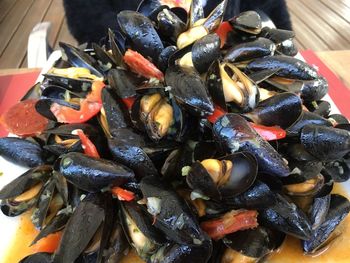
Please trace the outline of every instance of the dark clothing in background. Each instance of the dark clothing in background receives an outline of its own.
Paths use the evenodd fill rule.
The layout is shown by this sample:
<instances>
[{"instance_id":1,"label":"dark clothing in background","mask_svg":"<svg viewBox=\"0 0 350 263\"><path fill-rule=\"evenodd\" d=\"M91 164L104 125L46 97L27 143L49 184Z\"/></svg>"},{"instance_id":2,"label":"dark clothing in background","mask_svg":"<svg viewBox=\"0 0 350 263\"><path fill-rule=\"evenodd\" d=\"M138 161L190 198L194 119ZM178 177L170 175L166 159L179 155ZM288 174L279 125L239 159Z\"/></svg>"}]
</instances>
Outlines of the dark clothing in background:
<instances>
[{"instance_id":1,"label":"dark clothing in background","mask_svg":"<svg viewBox=\"0 0 350 263\"><path fill-rule=\"evenodd\" d=\"M90 42L97 42L107 34L108 28L115 29L117 28L117 13L123 10L136 10L140 0L64 0L64 5L68 24L70 31L79 43ZM243 11L250 10L263 10L272 20L276 24L277 28L286 29L291 29L291 24L289 15L285 0L229 0L225 17L229 18ZM206 16L216 5L222 1L220 0L207 0L207 4L205 7Z\"/></svg>"}]
</instances>

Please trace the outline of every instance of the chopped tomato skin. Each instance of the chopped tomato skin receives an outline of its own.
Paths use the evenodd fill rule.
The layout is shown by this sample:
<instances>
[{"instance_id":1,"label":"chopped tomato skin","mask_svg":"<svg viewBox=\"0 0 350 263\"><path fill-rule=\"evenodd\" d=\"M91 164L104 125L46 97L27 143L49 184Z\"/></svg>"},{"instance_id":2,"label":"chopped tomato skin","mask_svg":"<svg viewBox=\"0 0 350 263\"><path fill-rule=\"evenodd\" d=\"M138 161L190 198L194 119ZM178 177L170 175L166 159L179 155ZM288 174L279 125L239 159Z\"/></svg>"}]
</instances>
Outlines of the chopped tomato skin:
<instances>
[{"instance_id":1,"label":"chopped tomato skin","mask_svg":"<svg viewBox=\"0 0 350 263\"><path fill-rule=\"evenodd\" d=\"M286 131L279 127L269 127L261 125L256 124L254 123L250 123L250 126L255 129L256 132L262 137L266 140L269 141L282 139L286 137Z\"/></svg>"},{"instance_id":2,"label":"chopped tomato skin","mask_svg":"<svg viewBox=\"0 0 350 263\"><path fill-rule=\"evenodd\" d=\"M41 134L47 127L48 123L48 119L47 119L41 115L36 111L35 106L38 100L32 99L21 101L14 105L9 109L1 116L0 123L5 127L7 131L16 135L22 137L36 136Z\"/></svg>"},{"instance_id":3,"label":"chopped tomato skin","mask_svg":"<svg viewBox=\"0 0 350 263\"><path fill-rule=\"evenodd\" d=\"M134 103L136 98L134 97L130 97L128 98L123 98L122 100L126 106L129 110L131 109Z\"/></svg>"},{"instance_id":4,"label":"chopped tomato skin","mask_svg":"<svg viewBox=\"0 0 350 263\"><path fill-rule=\"evenodd\" d=\"M155 65L145 58L139 53L135 51L128 49L125 54L124 56L124 60L126 64L130 67L132 71L146 78L155 78L161 81L165 80L164 79L164 75Z\"/></svg>"},{"instance_id":5,"label":"chopped tomato skin","mask_svg":"<svg viewBox=\"0 0 350 263\"><path fill-rule=\"evenodd\" d=\"M102 100L101 96L102 90L106 85L101 81L95 81L92 86L92 91L88 94L86 98L81 101L80 106L80 110L76 110L69 107L63 106L56 103L52 104L50 109L55 116L58 122L63 123L83 123L89 120L99 113L102 107Z\"/></svg>"},{"instance_id":6,"label":"chopped tomato skin","mask_svg":"<svg viewBox=\"0 0 350 263\"><path fill-rule=\"evenodd\" d=\"M111 190L112 194L118 198L119 200L124 201L131 201L135 199L135 194L132 192L124 189L120 187L113 187Z\"/></svg>"},{"instance_id":7,"label":"chopped tomato skin","mask_svg":"<svg viewBox=\"0 0 350 263\"><path fill-rule=\"evenodd\" d=\"M100 156L95 146L92 142L85 134L82 130L77 130L77 133L82 143L82 144L84 151L85 154L91 157L98 158L100 158Z\"/></svg>"},{"instance_id":8,"label":"chopped tomato skin","mask_svg":"<svg viewBox=\"0 0 350 263\"><path fill-rule=\"evenodd\" d=\"M257 219L257 215L258 215L257 211L253 210L236 210L238 211L233 210L233 211L227 213L220 218L207 221L201 223L201 228L212 238L216 240L223 238L226 235L237 231L250 229L254 228L258 226Z\"/></svg>"},{"instance_id":9,"label":"chopped tomato skin","mask_svg":"<svg viewBox=\"0 0 350 263\"><path fill-rule=\"evenodd\" d=\"M35 244L32 247L33 251L36 253L44 252L47 253L54 253L57 249L59 245L62 235L62 231L60 231L55 233L54 233L47 236L41 239Z\"/></svg>"}]
</instances>

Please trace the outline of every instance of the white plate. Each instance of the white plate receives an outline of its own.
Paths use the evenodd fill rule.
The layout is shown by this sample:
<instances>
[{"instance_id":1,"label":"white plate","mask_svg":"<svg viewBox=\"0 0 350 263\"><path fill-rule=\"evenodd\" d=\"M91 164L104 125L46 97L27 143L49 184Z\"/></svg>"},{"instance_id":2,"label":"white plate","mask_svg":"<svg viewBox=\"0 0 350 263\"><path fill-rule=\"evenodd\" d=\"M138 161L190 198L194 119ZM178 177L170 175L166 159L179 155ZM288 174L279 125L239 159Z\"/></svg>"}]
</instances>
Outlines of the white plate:
<instances>
[{"instance_id":1,"label":"white plate","mask_svg":"<svg viewBox=\"0 0 350 263\"><path fill-rule=\"evenodd\" d=\"M10 263L10 262L4 262L4 257L6 254L5 252L15 236L15 232L18 227L19 223L18 217L12 218L4 216L0 211L0 224L1 228L0 249L0 263ZM4 159L0 156L0 172L4 173L0 178L0 189L7 184L26 171L29 168L21 167L9 162ZM46 73L59 58L60 58L61 54L59 51L55 51L50 57L47 64L43 70L42 70L41 74ZM324 98L331 103L332 107L332 113L339 113L339 110L328 95ZM343 183L343 185L350 194L350 182ZM40 74L38 81L42 81L42 77Z\"/></svg>"}]
</instances>

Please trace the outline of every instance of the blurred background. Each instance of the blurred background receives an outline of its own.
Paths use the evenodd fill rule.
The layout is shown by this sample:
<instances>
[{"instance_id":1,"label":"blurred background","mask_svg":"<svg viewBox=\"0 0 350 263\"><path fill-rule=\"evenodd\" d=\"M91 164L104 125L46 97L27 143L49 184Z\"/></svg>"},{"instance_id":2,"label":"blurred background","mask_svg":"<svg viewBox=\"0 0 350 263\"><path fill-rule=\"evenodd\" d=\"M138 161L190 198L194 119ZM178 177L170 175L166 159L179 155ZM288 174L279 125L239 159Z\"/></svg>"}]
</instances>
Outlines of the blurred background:
<instances>
[{"instance_id":1,"label":"blurred background","mask_svg":"<svg viewBox=\"0 0 350 263\"><path fill-rule=\"evenodd\" d=\"M48 42L53 49L57 49L59 41L76 44L76 42L69 32L65 18L62 0L0 0L0 69L13 68L20 68L27 67L27 46L30 33L36 24L45 21L51 22L51 28L48 35ZM342 50L350 49L350 0L287 0L287 2L296 34L296 40L298 47L302 50L311 49L315 51Z\"/></svg>"}]
</instances>

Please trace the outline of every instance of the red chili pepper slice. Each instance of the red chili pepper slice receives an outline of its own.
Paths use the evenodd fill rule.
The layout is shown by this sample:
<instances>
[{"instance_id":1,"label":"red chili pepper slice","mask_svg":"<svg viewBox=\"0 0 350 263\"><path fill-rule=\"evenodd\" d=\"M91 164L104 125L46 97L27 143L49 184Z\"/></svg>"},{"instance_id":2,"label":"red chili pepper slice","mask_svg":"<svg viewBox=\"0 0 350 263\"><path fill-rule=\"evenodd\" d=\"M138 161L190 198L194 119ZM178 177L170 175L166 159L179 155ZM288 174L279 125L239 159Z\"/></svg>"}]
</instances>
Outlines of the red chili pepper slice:
<instances>
[{"instance_id":1,"label":"red chili pepper slice","mask_svg":"<svg viewBox=\"0 0 350 263\"><path fill-rule=\"evenodd\" d=\"M135 97L131 97L127 98L123 98L122 100L126 106L129 110L131 109L136 99Z\"/></svg>"},{"instance_id":2,"label":"red chili pepper slice","mask_svg":"<svg viewBox=\"0 0 350 263\"><path fill-rule=\"evenodd\" d=\"M94 144L93 143L86 135L82 130L77 130L77 133L82 143L82 144L84 151L85 154L91 157L100 158L100 156Z\"/></svg>"},{"instance_id":3,"label":"red chili pepper slice","mask_svg":"<svg viewBox=\"0 0 350 263\"><path fill-rule=\"evenodd\" d=\"M111 190L112 194L118 198L119 200L124 201L131 201L135 199L135 194L132 192L124 189L120 187L113 187Z\"/></svg>"},{"instance_id":4,"label":"red chili pepper slice","mask_svg":"<svg viewBox=\"0 0 350 263\"><path fill-rule=\"evenodd\" d=\"M126 64L130 67L132 71L146 78L155 78L162 81L164 79L164 75L155 65L145 58L139 53L135 51L128 49L125 54L124 56L124 60Z\"/></svg>"},{"instance_id":5,"label":"red chili pepper slice","mask_svg":"<svg viewBox=\"0 0 350 263\"><path fill-rule=\"evenodd\" d=\"M35 104L36 104L38 100L30 99L18 103L14 105L4 113L1 117L1 124L5 127L7 131L21 137L35 136L40 134L46 129L48 124L48 120L37 112L35 108Z\"/></svg>"},{"instance_id":6,"label":"red chili pepper slice","mask_svg":"<svg viewBox=\"0 0 350 263\"><path fill-rule=\"evenodd\" d=\"M254 228L258 226L257 219L257 215L258 215L257 211L253 210L236 210L238 211L233 210L233 211L227 213L221 217L222 218L206 221L201 223L201 228L212 238L216 240L223 238L226 235L237 231L249 229Z\"/></svg>"},{"instance_id":7,"label":"red chili pepper slice","mask_svg":"<svg viewBox=\"0 0 350 263\"><path fill-rule=\"evenodd\" d=\"M209 122L214 123L221 117L226 114L226 111L225 111L221 108L219 106L215 105L214 107L214 111L212 115L208 116L207 118Z\"/></svg>"},{"instance_id":8,"label":"red chili pepper slice","mask_svg":"<svg viewBox=\"0 0 350 263\"><path fill-rule=\"evenodd\" d=\"M221 49L224 46L227 40L227 34L233 30L233 28L229 22L225 21L226 22L222 22L221 24L215 32L218 36L219 35L221 42Z\"/></svg>"},{"instance_id":9,"label":"red chili pepper slice","mask_svg":"<svg viewBox=\"0 0 350 263\"><path fill-rule=\"evenodd\" d=\"M286 131L281 128L276 126L272 127L262 126L264 125L259 125L254 123L250 123L251 127L254 128L257 133L266 140L269 141L282 139L286 137Z\"/></svg>"},{"instance_id":10,"label":"red chili pepper slice","mask_svg":"<svg viewBox=\"0 0 350 263\"><path fill-rule=\"evenodd\" d=\"M87 121L93 117L98 114L102 107L102 101L101 94L102 90L106 85L101 81L95 81L92 86L92 90L90 94L88 94L86 98L81 101L80 106L80 110L75 110L69 107L63 106L56 103L52 104L50 109L55 116L58 122L65 123L83 123Z\"/></svg>"}]
</instances>

